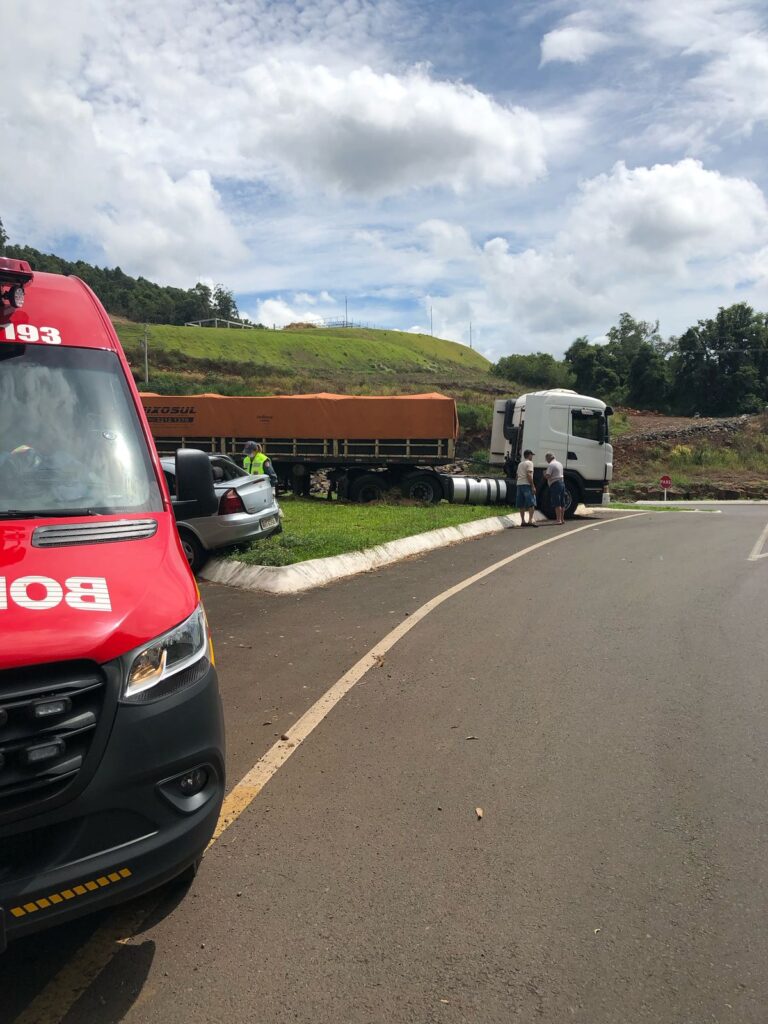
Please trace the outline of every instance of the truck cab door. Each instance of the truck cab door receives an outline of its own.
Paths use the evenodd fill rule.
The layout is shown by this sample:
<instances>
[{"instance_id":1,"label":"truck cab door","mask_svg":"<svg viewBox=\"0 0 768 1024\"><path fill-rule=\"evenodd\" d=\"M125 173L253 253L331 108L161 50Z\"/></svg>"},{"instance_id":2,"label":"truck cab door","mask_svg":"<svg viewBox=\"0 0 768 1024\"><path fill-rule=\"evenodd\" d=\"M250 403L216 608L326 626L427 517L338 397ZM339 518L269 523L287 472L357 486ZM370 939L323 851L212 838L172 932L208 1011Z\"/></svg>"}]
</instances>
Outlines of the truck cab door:
<instances>
[{"instance_id":1,"label":"truck cab door","mask_svg":"<svg viewBox=\"0 0 768 1024\"><path fill-rule=\"evenodd\" d=\"M585 481L602 481L605 474L605 457L603 441L604 419L598 410L573 406L569 409L569 433L566 468L576 473Z\"/></svg>"}]
</instances>

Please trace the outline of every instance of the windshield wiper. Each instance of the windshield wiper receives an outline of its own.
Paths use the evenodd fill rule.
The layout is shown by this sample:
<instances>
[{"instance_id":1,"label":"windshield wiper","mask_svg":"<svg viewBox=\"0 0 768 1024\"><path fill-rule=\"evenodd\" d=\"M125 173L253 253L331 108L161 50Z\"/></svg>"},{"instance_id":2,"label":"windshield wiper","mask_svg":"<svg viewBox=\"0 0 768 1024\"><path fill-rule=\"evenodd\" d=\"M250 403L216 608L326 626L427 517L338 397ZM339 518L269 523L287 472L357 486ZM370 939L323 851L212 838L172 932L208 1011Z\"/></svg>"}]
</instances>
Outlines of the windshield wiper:
<instances>
[{"instance_id":1,"label":"windshield wiper","mask_svg":"<svg viewBox=\"0 0 768 1024\"><path fill-rule=\"evenodd\" d=\"M73 517L87 517L101 515L99 511L91 508L79 509L44 509L22 510L14 509L0 510L0 519L19 519Z\"/></svg>"}]
</instances>

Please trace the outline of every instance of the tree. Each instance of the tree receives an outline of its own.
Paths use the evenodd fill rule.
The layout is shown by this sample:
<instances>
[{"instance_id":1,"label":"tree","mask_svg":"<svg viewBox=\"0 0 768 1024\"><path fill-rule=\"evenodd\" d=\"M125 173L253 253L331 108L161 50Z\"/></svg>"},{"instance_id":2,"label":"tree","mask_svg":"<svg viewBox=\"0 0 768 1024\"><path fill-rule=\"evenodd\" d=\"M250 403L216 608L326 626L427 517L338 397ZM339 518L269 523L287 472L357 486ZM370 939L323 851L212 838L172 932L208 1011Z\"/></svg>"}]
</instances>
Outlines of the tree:
<instances>
[{"instance_id":1,"label":"tree","mask_svg":"<svg viewBox=\"0 0 768 1024\"><path fill-rule=\"evenodd\" d=\"M633 405L642 408L662 409L666 407L669 390L669 368L662 354L651 344L643 342L631 362L628 377L628 401Z\"/></svg>"},{"instance_id":2,"label":"tree","mask_svg":"<svg viewBox=\"0 0 768 1024\"><path fill-rule=\"evenodd\" d=\"M546 389L563 387L567 388L573 386L573 376L569 367L562 361L556 360L551 354L538 352L531 354L515 354L501 358L491 369L492 374L538 389Z\"/></svg>"},{"instance_id":3,"label":"tree","mask_svg":"<svg viewBox=\"0 0 768 1024\"><path fill-rule=\"evenodd\" d=\"M768 326L766 314L756 313L747 303L738 303L726 308L720 308L715 318L699 321L678 338L674 360L675 379L673 392L675 403L681 411L697 411L710 415L725 415L753 411L763 407L768 397Z\"/></svg>"},{"instance_id":4,"label":"tree","mask_svg":"<svg viewBox=\"0 0 768 1024\"><path fill-rule=\"evenodd\" d=\"M235 320L239 319L239 313L233 293L221 284L217 284L214 290L212 300L212 311L214 316L229 320Z\"/></svg>"},{"instance_id":5,"label":"tree","mask_svg":"<svg viewBox=\"0 0 768 1024\"><path fill-rule=\"evenodd\" d=\"M1 218L0 221L0 256L5 254L6 245L8 241L8 236L5 230Z\"/></svg>"}]
</instances>

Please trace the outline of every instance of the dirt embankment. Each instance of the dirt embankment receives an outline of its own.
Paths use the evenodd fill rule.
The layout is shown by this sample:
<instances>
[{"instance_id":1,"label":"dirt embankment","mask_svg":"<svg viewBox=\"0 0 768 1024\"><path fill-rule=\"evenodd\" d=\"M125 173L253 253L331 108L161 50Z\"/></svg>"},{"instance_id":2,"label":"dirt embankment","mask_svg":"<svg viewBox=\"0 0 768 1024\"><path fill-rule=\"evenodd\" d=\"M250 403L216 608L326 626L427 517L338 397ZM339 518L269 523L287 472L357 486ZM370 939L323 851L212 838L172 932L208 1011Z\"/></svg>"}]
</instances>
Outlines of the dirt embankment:
<instances>
[{"instance_id":1,"label":"dirt embankment","mask_svg":"<svg viewBox=\"0 0 768 1024\"><path fill-rule=\"evenodd\" d=\"M768 419L764 416L743 416L720 418L694 418L672 417L632 410L622 410L628 422L628 429L614 441L614 493L619 497L634 498L657 497L660 493L659 477L666 473L673 479L672 497L706 498L768 498Z\"/></svg>"}]
</instances>

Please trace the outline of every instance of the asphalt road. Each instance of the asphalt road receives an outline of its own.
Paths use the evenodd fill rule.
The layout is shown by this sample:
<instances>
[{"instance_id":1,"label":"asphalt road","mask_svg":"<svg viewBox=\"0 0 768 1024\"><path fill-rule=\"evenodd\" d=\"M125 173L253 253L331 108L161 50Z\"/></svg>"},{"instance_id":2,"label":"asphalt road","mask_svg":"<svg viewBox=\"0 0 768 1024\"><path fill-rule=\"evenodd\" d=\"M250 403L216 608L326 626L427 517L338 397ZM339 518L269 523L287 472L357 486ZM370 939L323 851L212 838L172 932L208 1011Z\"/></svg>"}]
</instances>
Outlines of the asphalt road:
<instances>
[{"instance_id":1,"label":"asphalt road","mask_svg":"<svg viewBox=\"0 0 768 1024\"><path fill-rule=\"evenodd\" d=\"M426 600L515 551L561 537L487 576L440 605L405 635L318 726L208 854L189 894L173 889L136 934L111 947L107 965L62 1017L79 988L83 944L104 917L14 945L0 961L0 1021L78 1024L194 1024L198 1022L336 1024L541 1021L592 1024L760 1022L768 1020L768 857L768 706L763 651L768 559L747 560L768 519L768 509L739 506L718 514L664 513L591 526L508 531L295 598L262 597L206 585L204 595L214 631L228 723L229 769L232 784L364 653Z\"/></svg>"}]
</instances>

